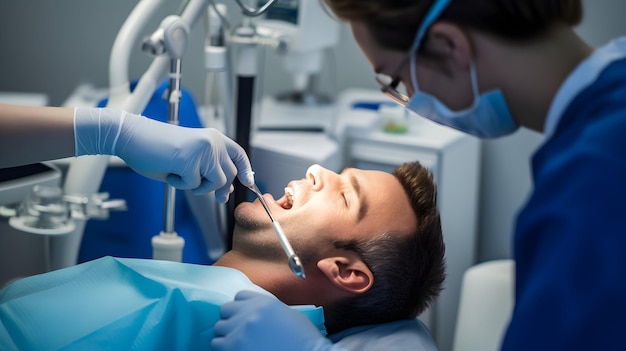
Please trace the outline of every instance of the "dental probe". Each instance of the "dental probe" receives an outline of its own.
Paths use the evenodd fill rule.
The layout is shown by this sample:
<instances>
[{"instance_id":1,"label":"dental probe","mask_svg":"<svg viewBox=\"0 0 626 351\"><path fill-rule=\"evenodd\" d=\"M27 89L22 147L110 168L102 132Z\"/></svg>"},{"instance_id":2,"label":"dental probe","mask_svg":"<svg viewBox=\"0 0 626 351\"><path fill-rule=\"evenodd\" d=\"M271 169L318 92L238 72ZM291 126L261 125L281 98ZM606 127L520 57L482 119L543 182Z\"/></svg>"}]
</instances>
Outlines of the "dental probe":
<instances>
[{"instance_id":1,"label":"dental probe","mask_svg":"<svg viewBox=\"0 0 626 351\"><path fill-rule=\"evenodd\" d=\"M292 272L297 276L303 279L307 279L306 278L303 266L300 261L299 257L295 253L288 240L282 228L278 222L274 217L271 212L266 202L257 186L254 184L248 188L256 194L272 222L272 225L283 248L288 258L289 266Z\"/></svg>"}]
</instances>

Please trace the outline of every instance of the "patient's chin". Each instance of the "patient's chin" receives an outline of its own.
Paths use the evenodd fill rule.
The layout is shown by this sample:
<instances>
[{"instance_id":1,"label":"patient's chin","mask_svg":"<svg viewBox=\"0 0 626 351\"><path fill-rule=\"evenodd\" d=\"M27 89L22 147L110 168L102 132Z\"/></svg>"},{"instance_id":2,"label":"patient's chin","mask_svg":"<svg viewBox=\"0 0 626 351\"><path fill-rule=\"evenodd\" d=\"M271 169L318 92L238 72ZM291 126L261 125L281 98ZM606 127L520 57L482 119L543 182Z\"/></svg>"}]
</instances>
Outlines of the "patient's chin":
<instances>
[{"instance_id":1,"label":"patient's chin","mask_svg":"<svg viewBox=\"0 0 626 351\"><path fill-rule=\"evenodd\" d=\"M248 257L253 258L274 261L278 258L284 261L285 255L279 242L276 238L271 225L265 226L256 222L243 221L237 221L234 230L232 241L232 246L233 250L243 253Z\"/></svg>"},{"instance_id":2,"label":"patient's chin","mask_svg":"<svg viewBox=\"0 0 626 351\"><path fill-rule=\"evenodd\" d=\"M267 216L260 218L259 214L252 210L252 208L247 208L240 206L235 209L234 213L235 225L240 228L247 231L257 231L268 227L269 225L271 228L271 222Z\"/></svg>"}]
</instances>

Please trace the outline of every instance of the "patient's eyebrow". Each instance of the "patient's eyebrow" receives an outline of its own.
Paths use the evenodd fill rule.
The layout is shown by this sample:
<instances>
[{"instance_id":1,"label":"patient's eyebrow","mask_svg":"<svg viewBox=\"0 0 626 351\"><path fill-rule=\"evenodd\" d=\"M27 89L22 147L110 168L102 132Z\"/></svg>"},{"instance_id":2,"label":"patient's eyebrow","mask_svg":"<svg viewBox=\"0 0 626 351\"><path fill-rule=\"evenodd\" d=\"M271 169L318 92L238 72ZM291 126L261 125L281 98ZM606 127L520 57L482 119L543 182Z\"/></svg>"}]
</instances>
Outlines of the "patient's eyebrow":
<instances>
[{"instance_id":1,"label":"patient's eyebrow","mask_svg":"<svg viewBox=\"0 0 626 351\"><path fill-rule=\"evenodd\" d=\"M361 221L365 216L367 212L368 208L368 204L364 197L362 195L361 191L361 187L358 180L356 176L352 174L351 176L350 174L350 181L353 188L359 200L359 204L358 221Z\"/></svg>"}]
</instances>

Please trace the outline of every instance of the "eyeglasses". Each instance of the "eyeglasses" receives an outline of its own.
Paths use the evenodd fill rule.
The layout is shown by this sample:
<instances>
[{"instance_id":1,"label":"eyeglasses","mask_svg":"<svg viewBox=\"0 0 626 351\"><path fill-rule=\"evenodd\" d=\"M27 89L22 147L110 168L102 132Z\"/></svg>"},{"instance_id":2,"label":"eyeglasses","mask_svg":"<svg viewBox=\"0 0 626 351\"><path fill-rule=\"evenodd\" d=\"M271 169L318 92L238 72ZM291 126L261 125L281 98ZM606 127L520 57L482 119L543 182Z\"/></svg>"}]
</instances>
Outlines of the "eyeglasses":
<instances>
[{"instance_id":1,"label":"eyeglasses","mask_svg":"<svg viewBox=\"0 0 626 351\"><path fill-rule=\"evenodd\" d=\"M407 58L410 59L412 53L414 53L418 50L420 43L423 44L422 41L427 30L430 26L445 10L451 1L452 0L436 0L426 14L422 23L418 29ZM404 107L408 104L409 98L407 95L398 92L397 87L401 81L396 74L395 78L382 74L376 74L376 81L380 84L382 92L394 101ZM407 63L406 59L401 66L401 67Z\"/></svg>"},{"instance_id":2,"label":"eyeglasses","mask_svg":"<svg viewBox=\"0 0 626 351\"><path fill-rule=\"evenodd\" d=\"M408 96L398 91L397 88L401 81L400 77L393 78L387 75L378 73L375 77L376 80L380 86L381 91L387 96L395 102L404 107L408 104L409 98Z\"/></svg>"},{"instance_id":3,"label":"eyeglasses","mask_svg":"<svg viewBox=\"0 0 626 351\"><path fill-rule=\"evenodd\" d=\"M407 55L400 63L395 69L396 73L392 76L385 74L381 73L377 73L375 77L376 80L380 86L382 92L391 99L395 102L404 107L408 104L409 98L407 95L402 93L397 90L398 87L401 82L400 74L406 65L410 63L410 55Z\"/></svg>"}]
</instances>

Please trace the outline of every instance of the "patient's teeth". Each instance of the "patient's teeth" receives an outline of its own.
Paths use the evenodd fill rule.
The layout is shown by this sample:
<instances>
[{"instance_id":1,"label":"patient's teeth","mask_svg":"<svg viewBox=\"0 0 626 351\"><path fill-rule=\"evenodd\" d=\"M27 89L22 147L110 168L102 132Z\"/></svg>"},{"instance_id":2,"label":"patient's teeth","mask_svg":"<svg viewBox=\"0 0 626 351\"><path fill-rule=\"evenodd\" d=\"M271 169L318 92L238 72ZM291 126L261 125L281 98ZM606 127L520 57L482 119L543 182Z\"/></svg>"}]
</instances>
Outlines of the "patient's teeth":
<instances>
[{"instance_id":1,"label":"patient's teeth","mask_svg":"<svg viewBox=\"0 0 626 351\"><path fill-rule=\"evenodd\" d=\"M284 190L285 190L285 194L289 195L287 196L293 197L294 193L293 188L289 187L285 187Z\"/></svg>"},{"instance_id":2,"label":"patient's teeth","mask_svg":"<svg viewBox=\"0 0 626 351\"><path fill-rule=\"evenodd\" d=\"M294 192L293 188L289 187L286 187L284 188L285 192L285 196L287 200L288 209L289 208L291 208L293 204L294 198Z\"/></svg>"}]
</instances>

